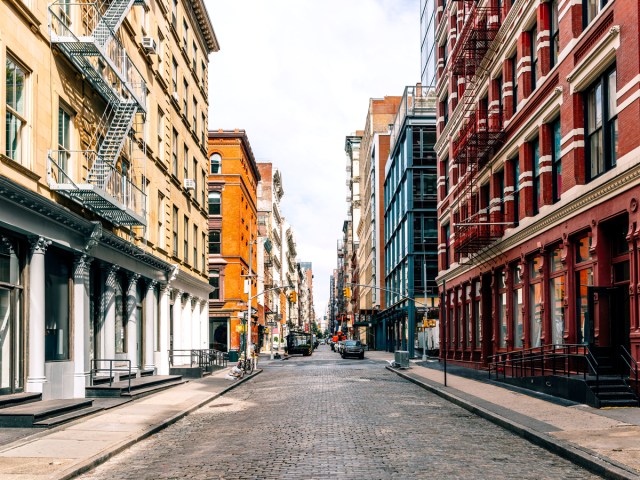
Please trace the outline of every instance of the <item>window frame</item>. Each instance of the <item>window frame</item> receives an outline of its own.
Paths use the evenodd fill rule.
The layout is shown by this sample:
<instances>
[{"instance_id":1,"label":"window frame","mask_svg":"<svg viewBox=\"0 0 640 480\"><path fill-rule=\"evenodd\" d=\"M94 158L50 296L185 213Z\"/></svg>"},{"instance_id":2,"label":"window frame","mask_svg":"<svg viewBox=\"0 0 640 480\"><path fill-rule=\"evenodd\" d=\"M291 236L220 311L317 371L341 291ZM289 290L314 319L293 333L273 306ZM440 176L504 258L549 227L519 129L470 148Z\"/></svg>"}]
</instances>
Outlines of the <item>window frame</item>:
<instances>
[{"instance_id":1,"label":"window frame","mask_svg":"<svg viewBox=\"0 0 640 480\"><path fill-rule=\"evenodd\" d=\"M222 157L220 153L215 152L210 155L209 159L210 163L210 173L213 174L220 174L221 172ZM214 157L216 157L220 159L215 163L218 166L217 171L213 172L214 161Z\"/></svg>"},{"instance_id":2,"label":"window frame","mask_svg":"<svg viewBox=\"0 0 640 480\"><path fill-rule=\"evenodd\" d=\"M537 23L529 30L530 48L530 63L531 85L531 92L535 91L537 87L537 82L538 78L537 71L538 63L537 40L538 32Z\"/></svg>"},{"instance_id":3,"label":"window frame","mask_svg":"<svg viewBox=\"0 0 640 480\"><path fill-rule=\"evenodd\" d=\"M601 73L583 92L585 142L585 173L587 182L591 181L616 167L617 159L618 126L617 107L617 76L616 65L614 64ZM595 171L593 160L593 148L598 148L596 142L600 144L599 149L603 160L597 162ZM616 92L611 93L611 79L613 75ZM598 126L598 110L599 108L600 122ZM600 89L600 98L598 98L598 89ZM611 115L613 108L616 112Z\"/></svg>"},{"instance_id":4,"label":"window frame","mask_svg":"<svg viewBox=\"0 0 640 480\"><path fill-rule=\"evenodd\" d=\"M5 72L10 72L10 65L13 65L13 72L11 84L11 89L13 92L13 106L10 102L9 89L9 77L5 75L5 128L9 123L9 116L15 118L17 126L15 129L11 128L6 128L4 153L6 157L17 163L26 167L30 165L27 147L29 142L28 135L28 114L30 105L29 102L29 85L30 71L19 61L7 51L5 62ZM18 88L16 71L20 71L22 75L21 104L16 101ZM10 150L10 146L15 142L15 147Z\"/></svg>"}]
</instances>

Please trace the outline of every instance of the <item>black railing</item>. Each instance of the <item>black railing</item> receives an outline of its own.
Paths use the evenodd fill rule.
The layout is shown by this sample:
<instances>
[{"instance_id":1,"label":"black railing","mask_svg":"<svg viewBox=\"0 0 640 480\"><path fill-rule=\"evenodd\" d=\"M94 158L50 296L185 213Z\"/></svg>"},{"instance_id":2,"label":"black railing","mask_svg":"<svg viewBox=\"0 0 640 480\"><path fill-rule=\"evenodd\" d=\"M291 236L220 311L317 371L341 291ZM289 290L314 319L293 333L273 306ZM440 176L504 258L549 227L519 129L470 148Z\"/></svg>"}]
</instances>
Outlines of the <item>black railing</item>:
<instances>
[{"instance_id":1,"label":"black railing","mask_svg":"<svg viewBox=\"0 0 640 480\"><path fill-rule=\"evenodd\" d=\"M223 352L213 349L181 349L177 350L169 350L169 362L170 366L183 365L188 365L194 367L199 367L205 370L213 366L216 367L226 367L227 363L227 358ZM175 360L182 360L183 363L180 362Z\"/></svg>"},{"instance_id":2,"label":"black railing","mask_svg":"<svg viewBox=\"0 0 640 480\"><path fill-rule=\"evenodd\" d=\"M635 382L631 389L636 397L636 398L640 403L640 398L638 394L638 376L639 378L638 369L638 363L631 355L624 345L620 345L620 356L622 360L627 366L629 370L629 380L634 376Z\"/></svg>"},{"instance_id":3,"label":"black railing","mask_svg":"<svg viewBox=\"0 0 640 480\"><path fill-rule=\"evenodd\" d=\"M112 386L114 379L114 373L126 372L128 379L128 392L131 393L131 360L121 359L91 359L90 380L90 385L94 387L94 381L100 377L96 375L100 372L104 373L108 372L109 386ZM102 367L101 364L107 363L108 362L109 367ZM127 366L123 368L125 363Z\"/></svg>"},{"instance_id":4,"label":"black railing","mask_svg":"<svg viewBox=\"0 0 640 480\"><path fill-rule=\"evenodd\" d=\"M594 391L597 395L599 388L599 368L597 360L587 345L581 344L550 344L527 349L510 351L489 357L489 378L495 371L495 379L502 375L505 379L508 373L513 377L543 376L547 374L568 376L575 375L582 375L585 380L592 374L595 378Z\"/></svg>"}]
</instances>

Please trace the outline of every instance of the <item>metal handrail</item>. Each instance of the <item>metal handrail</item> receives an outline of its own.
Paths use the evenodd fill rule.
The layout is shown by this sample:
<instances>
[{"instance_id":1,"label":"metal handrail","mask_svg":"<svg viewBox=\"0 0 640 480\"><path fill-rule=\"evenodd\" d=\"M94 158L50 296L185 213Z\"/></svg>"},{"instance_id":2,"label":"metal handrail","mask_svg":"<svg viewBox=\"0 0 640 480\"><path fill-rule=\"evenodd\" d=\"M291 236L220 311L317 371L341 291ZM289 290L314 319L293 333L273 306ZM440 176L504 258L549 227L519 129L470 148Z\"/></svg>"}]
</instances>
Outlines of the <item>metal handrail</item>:
<instances>
[{"instance_id":1,"label":"metal handrail","mask_svg":"<svg viewBox=\"0 0 640 480\"><path fill-rule=\"evenodd\" d=\"M204 368L214 365L215 366L226 367L227 361L223 352L213 349L174 349L169 351L169 362L170 366L175 366L175 358L189 358L189 365Z\"/></svg>"},{"instance_id":2,"label":"metal handrail","mask_svg":"<svg viewBox=\"0 0 640 480\"><path fill-rule=\"evenodd\" d=\"M633 371L635 375L635 384L633 390L639 400L637 392L638 392L638 376L639 378L638 369L638 363L632 356L629 352L624 345L620 345L621 354L620 355L622 359L629 368L629 377L631 377L631 372Z\"/></svg>"},{"instance_id":3,"label":"metal handrail","mask_svg":"<svg viewBox=\"0 0 640 480\"><path fill-rule=\"evenodd\" d=\"M125 359L91 359L90 380L90 385L94 387L94 379L96 378L95 373L109 371L109 386L112 386L114 377L113 376L113 372L127 372L128 378L128 393L131 393L131 360ZM129 366L126 368L114 368L114 364L116 362L125 363ZM102 368L98 367L99 362L109 362L109 368Z\"/></svg>"},{"instance_id":4,"label":"metal handrail","mask_svg":"<svg viewBox=\"0 0 640 480\"><path fill-rule=\"evenodd\" d=\"M500 367L502 367L503 378L506 378L507 367L511 367L511 373L521 377L535 374L537 361L539 361L541 374L545 375L545 365L551 361L552 375L556 375L556 359L564 359L563 374L569 376L572 370L568 359L575 358L580 358L584 360L585 366L581 373L576 367L575 373L582 374L586 381L587 374L592 372L596 376L595 391L597 395L599 388L599 365L588 345L580 344L551 344L538 347L501 353L489 357L489 378L495 369L496 378L499 378Z\"/></svg>"}]
</instances>

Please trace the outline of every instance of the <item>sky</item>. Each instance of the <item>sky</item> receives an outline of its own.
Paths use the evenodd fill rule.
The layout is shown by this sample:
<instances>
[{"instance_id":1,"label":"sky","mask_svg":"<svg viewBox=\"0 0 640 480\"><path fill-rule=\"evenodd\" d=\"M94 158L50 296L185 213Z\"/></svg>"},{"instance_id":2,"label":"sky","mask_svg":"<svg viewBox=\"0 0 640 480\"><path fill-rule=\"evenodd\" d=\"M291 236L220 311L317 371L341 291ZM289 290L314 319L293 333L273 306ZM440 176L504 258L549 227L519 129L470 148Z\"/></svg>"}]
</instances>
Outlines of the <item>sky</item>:
<instances>
[{"instance_id":1,"label":"sky","mask_svg":"<svg viewBox=\"0 0 640 480\"><path fill-rule=\"evenodd\" d=\"M209 129L245 129L257 162L272 162L282 173L284 192L281 211L294 230L299 261L313 263L314 310L319 318L324 314L329 297L330 277L337 264L336 248L348 210L347 202L345 137L364 128L369 99L402 94L405 86L417 83L420 78L420 23L419 0L205 0L221 50L211 55L209 70Z\"/></svg>"}]
</instances>

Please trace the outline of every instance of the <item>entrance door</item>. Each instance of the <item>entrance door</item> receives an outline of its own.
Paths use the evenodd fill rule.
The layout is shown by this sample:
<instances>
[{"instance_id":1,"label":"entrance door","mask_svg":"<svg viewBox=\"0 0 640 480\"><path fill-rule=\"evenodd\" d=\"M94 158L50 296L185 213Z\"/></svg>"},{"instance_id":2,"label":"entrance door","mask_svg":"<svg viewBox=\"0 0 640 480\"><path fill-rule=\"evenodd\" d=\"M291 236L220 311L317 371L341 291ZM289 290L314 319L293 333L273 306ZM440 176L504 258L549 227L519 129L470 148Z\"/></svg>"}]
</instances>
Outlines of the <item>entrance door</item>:
<instances>
[{"instance_id":1,"label":"entrance door","mask_svg":"<svg viewBox=\"0 0 640 480\"><path fill-rule=\"evenodd\" d=\"M588 312L585 321L585 344L594 345L594 337L595 323L597 318L601 338L608 338L608 341L600 339L600 347L610 347L617 357L619 346L624 346L628 351L630 346L630 307L628 287L624 286L602 287L589 286L587 289L588 293ZM598 301L596 309L596 296Z\"/></svg>"},{"instance_id":2,"label":"entrance door","mask_svg":"<svg viewBox=\"0 0 640 480\"><path fill-rule=\"evenodd\" d=\"M136 359L138 367L141 369L143 368L143 317L142 306L138 305L136 309L136 338L137 348Z\"/></svg>"},{"instance_id":3,"label":"entrance door","mask_svg":"<svg viewBox=\"0 0 640 480\"><path fill-rule=\"evenodd\" d=\"M0 287L0 394L8 394L17 392L22 390L21 351L21 336L18 307L17 297L21 292L10 288Z\"/></svg>"}]
</instances>

